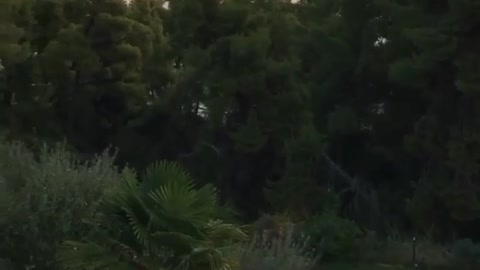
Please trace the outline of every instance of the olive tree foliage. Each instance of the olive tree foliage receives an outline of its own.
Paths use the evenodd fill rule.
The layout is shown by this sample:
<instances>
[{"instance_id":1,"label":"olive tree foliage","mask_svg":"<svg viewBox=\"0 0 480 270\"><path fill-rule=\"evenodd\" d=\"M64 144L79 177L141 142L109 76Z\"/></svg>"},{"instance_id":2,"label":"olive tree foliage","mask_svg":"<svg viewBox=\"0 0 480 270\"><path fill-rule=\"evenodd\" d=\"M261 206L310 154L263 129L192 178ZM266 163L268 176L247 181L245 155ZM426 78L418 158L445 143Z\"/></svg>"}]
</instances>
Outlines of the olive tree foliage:
<instances>
[{"instance_id":1,"label":"olive tree foliage","mask_svg":"<svg viewBox=\"0 0 480 270\"><path fill-rule=\"evenodd\" d=\"M132 174L129 170L120 171L113 163L115 158L106 152L87 162L80 162L77 157L62 145L52 148L44 147L37 156L22 143L9 143L2 139L0 143L0 210L2 214L0 218L0 230L2 237L0 248L1 257L8 259L18 268L33 267L37 269L56 269L57 265L55 257L59 244L67 239L81 239L94 231L93 225L100 221L98 213L103 198L109 190L121 184L122 179Z\"/></svg>"}]
</instances>

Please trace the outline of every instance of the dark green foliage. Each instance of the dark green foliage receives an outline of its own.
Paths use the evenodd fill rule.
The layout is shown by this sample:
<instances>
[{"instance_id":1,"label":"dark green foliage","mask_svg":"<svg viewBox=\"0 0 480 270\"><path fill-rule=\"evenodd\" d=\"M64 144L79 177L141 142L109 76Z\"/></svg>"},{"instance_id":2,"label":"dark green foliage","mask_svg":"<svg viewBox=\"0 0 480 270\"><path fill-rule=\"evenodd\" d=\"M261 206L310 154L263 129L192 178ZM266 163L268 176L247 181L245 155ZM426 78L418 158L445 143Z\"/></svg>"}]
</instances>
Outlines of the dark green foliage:
<instances>
[{"instance_id":1,"label":"dark green foliage","mask_svg":"<svg viewBox=\"0 0 480 270\"><path fill-rule=\"evenodd\" d=\"M247 0L94 0L0 0L0 133L9 139L20 140L37 152L43 145L66 140L75 152L88 157L110 146L118 147L118 164L128 164L141 172L157 159L181 162L201 185L210 184L217 188L220 202L234 205L241 219L252 221L262 212L276 211L287 212L295 221L311 218L313 214L329 208L329 195L338 194L340 215L366 227L384 232L392 223L402 231L427 233L446 242L461 236L480 240L480 155L480 73L478 1L350 0L251 1Z\"/></svg>"},{"instance_id":2,"label":"dark green foliage","mask_svg":"<svg viewBox=\"0 0 480 270\"><path fill-rule=\"evenodd\" d=\"M2 257L11 260L14 265L20 269L27 267L34 267L38 269L57 269L55 257L58 244L67 239L74 239L78 240L91 233L94 229L86 224L96 224L99 219L98 214L100 203L107 190L116 188L129 173L128 171L120 172L113 164L114 159L105 152L90 162L79 162L75 155L67 151L63 145L52 149L44 147L37 158L23 144L15 143L7 143L3 139L0 143L0 213L0 231L2 238L0 245L0 253Z\"/></svg>"},{"instance_id":3,"label":"dark green foliage","mask_svg":"<svg viewBox=\"0 0 480 270\"><path fill-rule=\"evenodd\" d=\"M285 171L281 180L272 183L267 191L267 196L274 209L281 212L286 211L297 218L304 218L323 208L328 195L327 192L326 181L322 181L318 179L323 171L322 162L322 153L324 150L325 139L315 130L314 126L307 126L302 129L297 137L286 141L284 153L286 157L285 164Z\"/></svg>"},{"instance_id":4,"label":"dark green foliage","mask_svg":"<svg viewBox=\"0 0 480 270\"><path fill-rule=\"evenodd\" d=\"M196 188L189 175L177 163L159 162L149 167L140 184L133 174L127 178L105 198L105 208L100 213L105 219L94 227L99 227L97 233L81 242L67 241L63 243L58 256L65 269L102 269L106 268L125 269L201 269L219 270L237 263L225 255L235 242L244 241L245 235L240 228L231 224L226 224L217 219L219 212L215 190L211 185ZM116 224L111 228L111 222Z\"/></svg>"},{"instance_id":5,"label":"dark green foliage","mask_svg":"<svg viewBox=\"0 0 480 270\"><path fill-rule=\"evenodd\" d=\"M410 210L418 212L413 217L416 223L424 223L423 230L433 226L436 235L452 232L452 225L459 222L468 227L473 225L478 219L478 196L474 182L478 171L476 154L477 140L477 113L474 108L478 97L469 85L475 84L475 78L467 74L476 68L469 64L476 61L472 51L477 41L472 27L478 23L467 15L471 9L475 7L475 1L443 2L436 7L407 1L404 5L390 4L389 9L395 26L390 29L392 44L408 44L409 50L404 49L403 54L390 65L390 78L396 83L403 86L404 91L419 91L421 98L419 105L417 117L411 131L406 137L406 147L418 158L426 160L422 166L424 171L419 174L420 182L416 188L416 195L410 206ZM410 14L410 20L404 20L403 15ZM415 208L420 206L423 211Z\"/></svg>"},{"instance_id":6,"label":"dark green foliage","mask_svg":"<svg viewBox=\"0 0 480 270\"><path fill-rule=\"evenodd\" d=\"M309 236L309 247L322 253L322 259L326 261L345 261L357 259L357 238L360 236L361 232L360 228L353 222L347 219L338 216L334 211L329 210L319 214L315 215L305 221L301 228L304 233Z\"/></svg>"}]
</instances>

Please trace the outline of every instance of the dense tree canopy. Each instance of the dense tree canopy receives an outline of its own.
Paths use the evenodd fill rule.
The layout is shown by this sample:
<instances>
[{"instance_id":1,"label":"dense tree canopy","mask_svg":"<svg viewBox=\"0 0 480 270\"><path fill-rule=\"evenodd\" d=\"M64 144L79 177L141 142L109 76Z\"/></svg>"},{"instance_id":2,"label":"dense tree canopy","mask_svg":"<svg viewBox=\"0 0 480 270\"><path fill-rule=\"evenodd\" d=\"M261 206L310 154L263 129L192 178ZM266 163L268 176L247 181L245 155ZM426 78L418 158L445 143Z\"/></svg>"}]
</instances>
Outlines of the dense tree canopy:
<instances>
[{"instance_id":1,"label":"dense tree canopy","mask_svg":"<svg viewBox=\"0 0 480 270\"><path fill-rule=\"evenodd\" d=\"M480 207L480 55L477 49L480 44L480 2L473 0L442 1L378 0L302 0L294 2L279 0L130 0L1 0L0 5L0 120L2 134L12 139L20 139L35 147L42 142L66 141L70 147L87 157L110 146L117 147L121 164L129 164L141 170L154 160L165 159L182 162L199 182L215 184L223 200L236 206L247 219L269 210L289 211L299 218L316 213L328 204L329 193L337 192L342 200L341 213L368 227L385 228L393 225L407 230L426 231L443 238L465 235L480 238Z\"/></svg>"}]
</instances>

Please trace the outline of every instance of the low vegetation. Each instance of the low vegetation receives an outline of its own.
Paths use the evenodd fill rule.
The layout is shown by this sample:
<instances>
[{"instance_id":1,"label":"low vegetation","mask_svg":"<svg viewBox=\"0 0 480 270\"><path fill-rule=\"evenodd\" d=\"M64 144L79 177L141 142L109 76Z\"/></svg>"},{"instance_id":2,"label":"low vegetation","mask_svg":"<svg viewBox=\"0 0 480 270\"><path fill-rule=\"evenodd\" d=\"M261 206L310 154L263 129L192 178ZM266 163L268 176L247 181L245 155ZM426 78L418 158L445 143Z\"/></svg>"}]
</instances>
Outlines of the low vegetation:
<instances>
[{"instance_id":1,"label":"low vegetation","mask_svg":"<svg viewBox=\"0 0 480 270\"><path fill-rule=\"evenodd\" d=\"M44 147L37 155L20 143L0 142L0 184L2 215L0 221L0 231L4 237L0 249L4 262L13 265L14 269L166 269L219 270L228 269L253 270L368 269L408 269L412 264L412 243L398 238L380 238L371 233L361 236L361 230L352 222L340 217L332 210L322 213L302 222L293 222L286 215L269 215L248 226L222 222L225 210L219 202L215 188L210 185L197 186L186 171L178 164L164 161L152 164L140 178L132 170L126 169L121 170L113 165L114 156L105 153L87 162L80 162L62 145L51 148ZM479 265L480 254L478 245L469 240L457 241L450 252L440 245L425 240L417 241L417 262L421 269L446 269L453 264L464 269L473 269Z\"/></svg>"}]
</instances>

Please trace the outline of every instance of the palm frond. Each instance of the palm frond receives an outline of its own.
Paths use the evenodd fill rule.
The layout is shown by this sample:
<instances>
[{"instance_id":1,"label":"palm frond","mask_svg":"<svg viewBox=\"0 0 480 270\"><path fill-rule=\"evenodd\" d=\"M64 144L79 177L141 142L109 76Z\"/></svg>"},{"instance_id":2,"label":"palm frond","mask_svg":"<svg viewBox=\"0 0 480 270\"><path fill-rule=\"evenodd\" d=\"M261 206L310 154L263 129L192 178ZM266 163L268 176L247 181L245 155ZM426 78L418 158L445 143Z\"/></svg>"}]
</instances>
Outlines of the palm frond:
<instances>
[{"instance_id":1,"label":"palm frond","mask_svg":"<svg viewBox=\"0 0 480 270\"><path fill-rule=\"evenodd\" d=\"M235 264L235 258L230 251L235 243L245 240L246 234L242 229L234 225L226 224L219 220L212 220L217 216L219 207L215 188L209 185L197 188L188 174L176 163L164 161L155 164L148 169L144 179L139 184L133 176L125 178L123 184L108 196L103 214L106 217L110 216L101 227L104 231L90 243L67 242L61 247L59 256L67 269L110 269L157 270L162 267L189 269L231 270ZM110 223L114 219L118 225L112 228Z\"/></svg>"},{"instance_id":2,"label":"palm frond","mask_svg":"<svg viewBox=\"0 0 480 270\"><path fill-rule=\"evenodd\" d=\"M216 244L225 243L225 241L234 242L241 242L247 240L247 234L238 226L232 224L228 224L224 223L220 220L210 220L204 228L205 236L211 241Z\"/></svg>"},{"instance_id":3,"label":"palm frond","mask_svg":"<svg viewBox=\"0 0 480 270\"><path fill-rule=\"evenodd\" d=\"M197 247L191 255L190 259L199 263L202 258L207 261L211 269L225 270L238 269L239 265L238 256L233 252L237 249L236 245L246 240L248 235L239 227L232 224L228 224L224 223L220 220L211 220L204 226L203 230L206 238L202 246Z\"/></svg>"},{"instance_id":4,"label":"palm frond","mask_svg":"<svg viewBox=\"0 0 480 270\"><path fill-rule=\"evenodd\" d=\"M160 187L149 192L148 193L149 198L153 200L153 206L159 210L163 212L163 214L170 216L175 216L181 219L188 219L191 215L191 209L194 209L194 200L196 195L194 190L190 188L185 186L181 187L177 184L166 184Z\"/></svg>"},{"instance_id":5,"label":"palm frond","mask_svg":"<svg viewBox=\"0 0 480 270\"><path fill-rule=\"evenodd\" d=\"M188 173L178 164L174 162L164 161L160 161L155 163L148 167L145 174L143 178L142 187L146 190L153 190L164 184L175 183L179 185L192 186L193 181Z\"/></svg>"},{"instance_id":6,"label":"palm frond","mask_svg":"<svg viewBox=\"0 0 480 270\"><path fill-rule=\"evenodd\" d=\"M197 189L194 185L193 181L183 169L174 163L163 162L156 164L148 169L147 177L142 184L142 188L145 192L146 196L144 199L148 206L157 213L169 218L170 219L181 220L193 224L197 226L205 223L217 213L218 207L216 191L213 186L207 185Z\"/></svg>"},{"instance_id":7,"label":"palm frond","mask_svg":"<svg viewBox=\"0 0 480 270\"><path fill-rule=\"evenodd\" d=\"M133 234L138 242L147 249L149 248L149 226L151 219L142 200L138 185L134 179L126 179L121 189L111 196L108 201L113 209L122 213L126 216L131 227Z\"/></svg>"}]
</instances>

